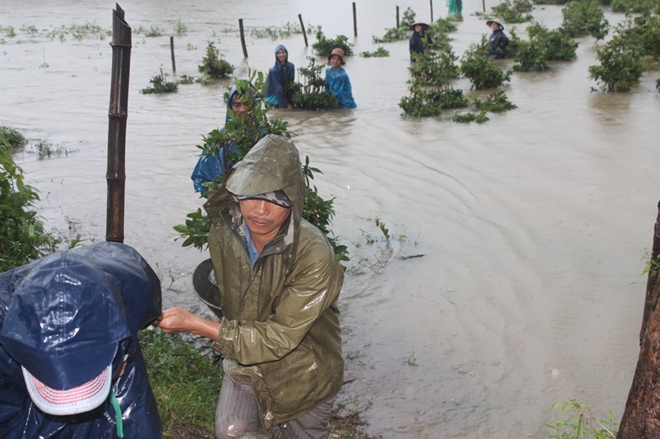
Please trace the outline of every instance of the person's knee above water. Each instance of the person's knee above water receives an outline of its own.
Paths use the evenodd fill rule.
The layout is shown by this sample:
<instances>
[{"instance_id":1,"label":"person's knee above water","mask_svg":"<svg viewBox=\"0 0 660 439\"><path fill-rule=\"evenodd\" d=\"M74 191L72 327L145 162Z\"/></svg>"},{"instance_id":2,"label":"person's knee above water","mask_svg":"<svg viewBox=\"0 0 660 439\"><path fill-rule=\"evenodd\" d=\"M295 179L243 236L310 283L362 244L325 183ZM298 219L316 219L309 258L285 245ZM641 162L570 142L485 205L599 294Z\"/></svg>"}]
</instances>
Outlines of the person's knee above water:
<instances>
[{"instance_id":1,"label":"person's knee above water","mask_svg":"<svg viewBox=\"0 0 660 439\"><path fill-rule=\"evenodd\" d=\"M504 27L498 20L492 19L486 22L487 26L491 28L492 32L488 40L490 46L489 55L497 59L501 59L506 57L506 48L510 41L504 32Z\"/></svg>"},{"instance_id":2,"label":"person's knee above water","mask_svg":"<svg viewBox=\"0 0 660 439\"><path fill-rule=\"evenodd\" d=\"M409 49L411 62L417 62L417 55L424 53L425 46L432 42L431 37L425 33L429 26L428 24L421 22L416 22L409 27L413 32L409 40Z\"/></svg>"},{"instance_id":3,"label":"person's knee above water","mask_svg":"<svg viewBox=\"0 0 660 439\"><path fill-rule=\"evenodd\" d=\"M295 68L294 64L288 61L288 51L285 46L280 44L275 49L275 65L269 69L268 76L265 103L277 108L283 108L292 109L291 99L286 87L295 81Z\"/></svg>"},{"instance_id":4,"label":"person's knee above water","mask_svg":"<svg viewBox=\"0 0 660 439\"><path fill-rule=\"evenodd\" d=\"M328 62L329 66L326 70L325 78L326 84L326 91L330 93L336 97L338 101L338 108L352 109L357 107L352 94L352 88L349 76L346 71L342 66L345 65L344 56L344 51L340 48L334 48L328 58Z\"/></svg>"},{"instance_id":5,"label":"person's knee above water","mask_svg":"<svg viewBox=\"0 0 660 439\"><path fill-rule=\"evenodd\" d=\"M149 385L146 368L138 343L137 333L160 316L161 292L159 278L135 250L122 244L104 242L46 256L27 265L0 274L0 435L4 438L29 438L62 437L78 439L114 438L119 437L154 439L161 438L161 427L155 400Z\"/></svg>"},{"instance_id":6,"label":"person's knee above water","mask_svg":"<svg viewBox=\"0 0 660 439\"><path fill-rule=\"evenodd\" d=\"M343 282L343 272L325 235L302 218L305 195L305 183L298 152L290 140L282 136L269 135L258 142L232 170L223 187L204 204L212 223L208 241L217 288L202 289L215 297L202 298L205 303L221 303L222 314L211 308L221 319L217 322L203 319L179 308L167 309L158 325L167 332L190 332L214 340L213 348L224 357L223 368L225 373L216 416L216 438L239 437L246 433L264 435L278 427L283 438L327 438L332 403L343 382L343 364L337 299Z\"/></svg>"},{"instance_id":7,"label":"person's knee above water","mask_svg":"<svg viewBox=\"0 0 660 439\"><path fill-rule=\"evenodd\" d=\"M203 184L207 183L217 181L226 174L233 164L230 156L232 151L235 151L239 147L235 144L231 143L221 146L215 153L209 154L201 154L192 172L191 177L193 182L194 190L204 196L206 196L209 189ZM236 123L236 121L232 122L232 112L234 117L247 117L252 110L252 105L249 99L240 93L235 84L230 90L227 102L227 110L224 130L229 123Z\"/></svg>"}]
</instances>

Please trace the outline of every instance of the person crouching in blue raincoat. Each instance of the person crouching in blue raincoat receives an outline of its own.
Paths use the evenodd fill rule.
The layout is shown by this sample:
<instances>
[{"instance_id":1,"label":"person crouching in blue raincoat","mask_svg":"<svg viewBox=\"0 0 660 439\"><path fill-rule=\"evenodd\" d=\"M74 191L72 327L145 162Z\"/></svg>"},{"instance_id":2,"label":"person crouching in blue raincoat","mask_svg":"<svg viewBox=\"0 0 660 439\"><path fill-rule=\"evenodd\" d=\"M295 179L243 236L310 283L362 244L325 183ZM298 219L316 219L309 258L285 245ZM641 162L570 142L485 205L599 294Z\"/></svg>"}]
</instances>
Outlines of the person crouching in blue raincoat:
<instances>
[{"instance_id":1,"label":"person crouching in blue raincoat","mask_svg":"<svg viewBox=\"0 0 660 439\"><path fill-rule=\"evenodd\" d=\"M103 242L50 255L0 274L0 437L8 439L97 439L123 438L158 439L162 437L160 420L138 340L138 331L149 325L161 315L161 292L159 279L149 265L133 248L119 243Z\"/></svg>"},{"instance_id":2,"label":"person crouching in blue raincoat","mask_svg":"<svg viewBox=\"0 0 660 439\"><path fill-rule=\"evenodd\" d=\"M286 90L287 85L294 82L295 78L295 68L294 64L288 61L288 51L285 46L280 44L275 48L275 56L276 58L274 66L269 69L268 76L265 103L275 108L290 109L292 108L291 100Z\"/></svg>"},{"instance_id":3,"label":"person crouching in blue raincoat","mask_svg":"<svg viewBox=\"0 0 660 439\"><path fill-rule=\"evenodd\" d=\"M225 175L233 165L230 154L238 150L238 145L234 143L229 143L219 148L215 153L210 154L202 153L199 158L193 170L191 177L193 181L194 190L204 196L208 195L208 188L204 186L204 183L215 182L219 182L219 178ZM252 110L251 105L247 98L240 93L234 84L229 93L229 97L227 101L227 111L225 123L225 128L232 120L232 114L238 117L248 115Z\"/></svg>"},{"instance_id":4,"label":"person crouching in blue raincoat","mask_svg":"<svg viewBox=\"0 0 660 439\"><path fill-rule=\"evenodd\" d=\"M357 106L352 95L352 89L350 79L346 71L342 66L345 65L344 56L344 51L340 48L334 48L328 58L328 64L331 66L326 69L325 79L326 83L326 91L334 95L337 99L339 103L337 108L350 109L356 108Z\"/></svg>"}]
</instances>

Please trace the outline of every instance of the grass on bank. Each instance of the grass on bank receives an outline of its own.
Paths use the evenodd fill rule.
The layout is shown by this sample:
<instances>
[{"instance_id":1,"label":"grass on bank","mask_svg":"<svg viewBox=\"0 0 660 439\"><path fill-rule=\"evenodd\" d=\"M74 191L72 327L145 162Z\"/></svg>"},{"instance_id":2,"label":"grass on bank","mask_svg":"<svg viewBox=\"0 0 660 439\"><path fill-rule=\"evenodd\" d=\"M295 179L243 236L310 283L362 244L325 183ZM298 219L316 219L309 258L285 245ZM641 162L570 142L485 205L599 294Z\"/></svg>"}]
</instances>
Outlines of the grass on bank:
<instances>
[{"instance_id":1,"label":"grass on bank","mask_svg":"<svg viewBox=\"0 0 660 439\"><path fill-rule=\"evenodd\" d=\"M141 331L139 336L141 347L147 366L150 381L158 406L163 427L164 437L182 439L213 439L213 425L223 374L220 355L210 349L210 342L201 340L195 342L188 340L177 334L166 334L159 329ZM357 413L346 417L332 417L329 439L370 439L362 430L364 425Z\"/></svg>"}]
</instances>

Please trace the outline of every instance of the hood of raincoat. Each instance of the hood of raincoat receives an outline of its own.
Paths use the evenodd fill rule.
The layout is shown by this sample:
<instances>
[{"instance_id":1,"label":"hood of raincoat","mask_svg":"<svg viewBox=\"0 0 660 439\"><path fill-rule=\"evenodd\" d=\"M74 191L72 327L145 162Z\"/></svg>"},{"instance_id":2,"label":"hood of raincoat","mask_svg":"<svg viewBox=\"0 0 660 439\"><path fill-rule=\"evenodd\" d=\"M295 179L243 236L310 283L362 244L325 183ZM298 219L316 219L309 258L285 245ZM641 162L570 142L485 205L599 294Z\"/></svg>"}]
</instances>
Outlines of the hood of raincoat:
<instances>
[{"instance_id":1,"label":"hood of raincoat","mask_svg":"<svg viewBox=\"0 0 660 439\"><path fill-rule=\"evenodd\" d=\"M280 45L277 45L274 52L275 56L275 66L281 66L281 65L277 57L277 54L279 50L284 50L287 54L287 64L288 62L288 49L282 44L278 44Z\"/></svg>"},{"instance_id":2,"label":"hood of raincoat","mask_svg":"<svg viewBox=\"0 0 660 439\"><path fill-rule=\"evenodd\" d=\"M236 85L233 85L230 90L228 99L227 100L226 104L227 110L230 110L232 106L231 104L233 99L234 95L236 95L238 91ZM226 115L225 123L229 123L231 119L228 111Z\"/></svg>"},{"instance_id":3,"label":"hood of raincoat","mask_svg":"<svg viewBox=\"0 0 660 439\"><path fill-rule=\"evenodd\" d=\"M122 341L131 337L131 331L137 332L156 318L160 311L160 287L157 277L135 250L121 244L104 242L44 257L29 264L0 275L0 288L13 291L13 297L5 313L0 311L0 342L11 356L39 380L54 389L68 389L84 383L95 377L113 361ZM133 303L126 303L122 298L122 288L151 292L146 294L133 294ZM139 313L131 317L131 325L127 323L127 307L131 308L129 314Z\"/></svg>"},{"instance_id":4,"label":"hood of raincoat","mask_svg":"<svg viewBox=\"0 0 660 439\"><path fill-rule=\"evenodd\" d=\"M284 136L278 135L268 135L260 140L233 169L226 181L225 189L235 196L250 196L262 194L278 190L284 191L292 204L292 211L287 230L280 231L284 234L284 244L288 245L296 241L296 233L300 226L305 196L305 184L298 151L292 142Z\"/></svg>"}]
</instances>

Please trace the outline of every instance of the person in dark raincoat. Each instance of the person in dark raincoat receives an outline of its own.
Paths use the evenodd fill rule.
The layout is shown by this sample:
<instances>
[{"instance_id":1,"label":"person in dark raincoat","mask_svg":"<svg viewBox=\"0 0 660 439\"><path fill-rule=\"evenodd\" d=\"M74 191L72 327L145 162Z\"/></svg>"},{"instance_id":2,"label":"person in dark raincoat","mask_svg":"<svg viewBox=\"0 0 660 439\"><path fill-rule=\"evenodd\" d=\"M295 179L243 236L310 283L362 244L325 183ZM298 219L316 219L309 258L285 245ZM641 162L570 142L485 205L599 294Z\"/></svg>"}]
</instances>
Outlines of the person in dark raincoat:
<instances>
[{"instance_id":1,"label":"person in dark raincoat","mask_svg":"<svg viewBox=\"0 0 660 439\"><path fill-rule=\"evenodd\" d=\"M167 309L158 325L166 332L189 332L215 340L212 347L223 356L224 375L216 416L215 439L243 438L267 438L278 429L282 439L327 439L333 402L343 382L343 362L337 301L343 281L343 272L325 235L317 228L302 218L305 195L305 182L297 149L285 136L268 135L259 141L232 170L222 188L204 204L212 223L208 241L215 282L212 286L208 272L199 277L206 288L195 288L201 298L219 318L219 322L204 319L180 308Z\"/></svg>"},{"instance_id":2,"label":"person in dark raincoat","mask_svg":"<svg viewBox=\"0 0 660 439\"><path fill-rule=\"evenodd\" d=\"M294 64L288 61L288 51L285 46L280 44L275 49L275 65L269 69L268 76L265 103L277 108L281 108L292 109L292 104L286 89L287 85L294 82L295 78L295 68Z\"/></svg>"},{"instance_id":3,"label":"person in dark raincoat","mask_svg":"<svg viewBox=\"0 0 660 439\"><path fill-rule=\"evenodd\" d=\"M425 46L431 43L432 41L430 36L425 34L426 30L428 30L429 26L427 23L418 22L411 25L410 28L413 32L410 38L409 42L409 46L410 58L411 62L417 62L417 55L424 53Z\"/></svg>"},{"instance_id":4,"label":"person in dark raincoat","mask_svg":"<svg viewBox=\"0 0 660 439\"><path fill-rule=\"evenodd\" d=\"M236 144L233 143L222 146L215 154L201 154L193 170L191 177L195 191L206 196L209 189L202 184L215 181L218 178L224 176L232 165L230 157L230 153L234 151L239 147ZM236 115L241 116L248 115L252 110L249 102L247 98L240 94L235 84L230 90L227 102L227 110L225 126L231 122L231 115L230 110Z\"/></svg>"},{"instance_id":5,"label":"person in dark raincoat","mask_svg":"<svg viewBox=\"0 0 660 439\"><path fill-rule=\"evenodd\" d=\"M103 439L120 438L161 439L161 425L155 400L148 379L146 367L137 338L138 331L151 324L161 314L161 292L159 279L143 258L131 247L118 243L103 242L53 254L0 274L0 436L4 439Z\"/></svg>"},{"instance_id":6,"label":"person in dark raincoat","mask_svg":"<svg viewBox=\"0 0 660 439\"><path fill-rule=\"evenodd\" d=\"M498 21L493 19L486 22L487 25L493 30L489 37L488 42L490 46L489 53L490 56L496 59L501 59L506 57L506 48L510 41L504 32L504 26Z\"/></svg>"},{"instance_id":7,"label":"person in dark raincoat","mask_svg":"<svg viewBox=\"0 0 660 439\"><path fill-rule=\"evenodd\" d=\"M352 88L349 76L346 71L342 66L345 65L343 48L334 48L328 58L328 64L331 66L327 68L325 74L326 88L326 92L333 94L337 99L339 104L336 108L352 109L357 107L352 94Z\"/></svg>"}]
</instances>

